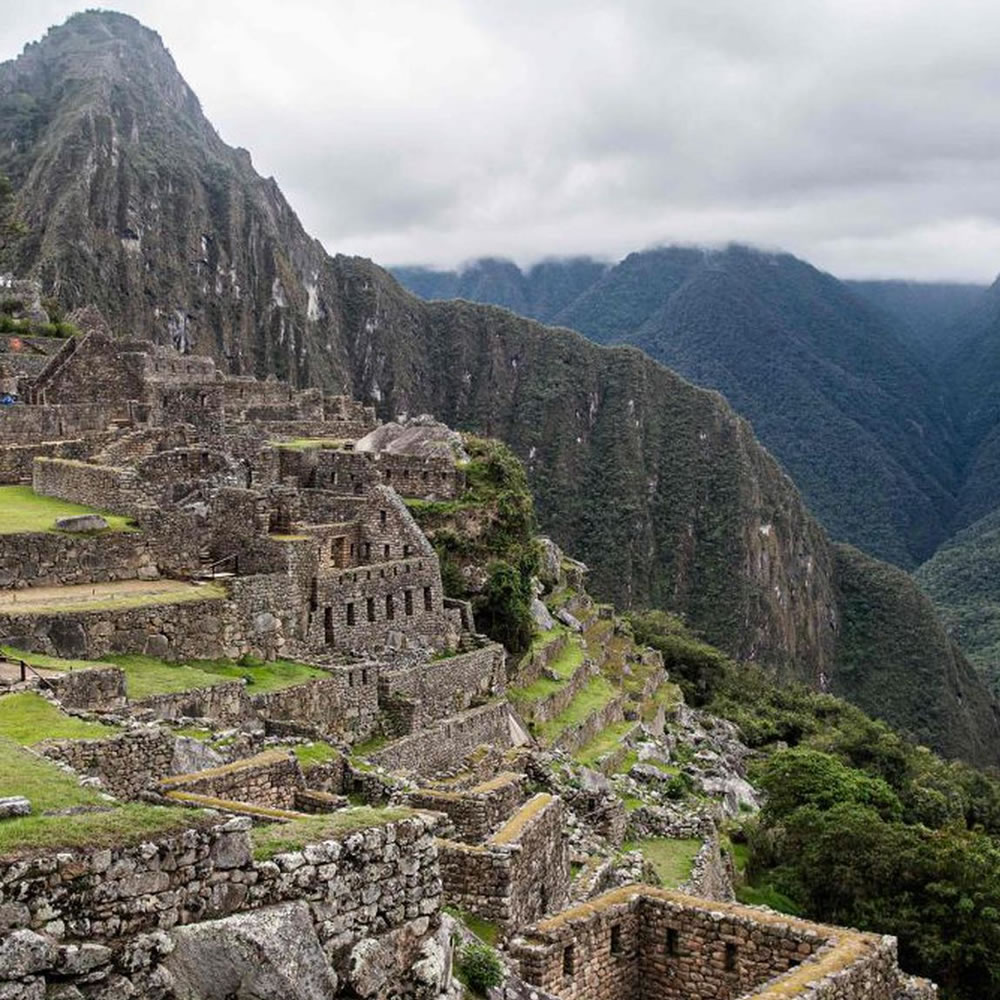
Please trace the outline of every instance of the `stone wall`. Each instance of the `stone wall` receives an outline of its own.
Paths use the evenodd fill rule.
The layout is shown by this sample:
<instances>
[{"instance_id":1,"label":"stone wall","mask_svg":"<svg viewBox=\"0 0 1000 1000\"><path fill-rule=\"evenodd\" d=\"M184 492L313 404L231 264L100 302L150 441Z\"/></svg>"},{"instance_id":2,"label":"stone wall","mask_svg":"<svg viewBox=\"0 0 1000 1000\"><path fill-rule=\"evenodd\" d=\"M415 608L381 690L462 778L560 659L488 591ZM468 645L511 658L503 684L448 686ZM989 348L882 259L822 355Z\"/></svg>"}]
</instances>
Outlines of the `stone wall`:
<instances>
[{"instance_id":1,"label":"stone wall","mask_svg":"<svg viewBox=\"0 0 1000 1000\"><path fill-rule=\"evenodd\" d=\"M281 462L281 478L292 477L305 487L315 487L351 495L365 492L377 485L391 487L402 496L425 499L447 500L459 497L464 490L465 476L452 459L445 457L423 457L374 451L357 452L341 448L309 448L304 450L282 449Z\"/></svg>"},{"instance_id":2,"label":"stone wall","mask_svg":"<svg viewBox=\"0 0 1000 1000\"><path fill-rule=\"evenodd\" d=\"M6 443L19 442L41 442L95 435L107 431L109 419L108 408L102 403L91 402L74 405L37 406L17 404L0 409L0 439Z\"/></svg>"},{"instance_id":3,"label":"stone wall","mask_svg":"<svg viewBox=\"0 0 1000 1000\"><path fill-rule=\"evenodd\" d=\"M12 637L12 644L24 650L72 658L99 659L111 652L144 653L171 660L206 658L225 656L235 658L255 648L245 635L242 628L228 612L225 600L220 597L166 604L74 612L0 615L0 634Z\"/></svg>"},{"instance_id":4,"label":"stone wall","mask_svg":"<svg viewBox=\"0 0 1000 1000\"><path fill-rule=\"evenodd\" d=\"M145 534L138 532L105 531L97 535L50 532L34 532L18 534L0 534L0 589L37 586L57 586L134 579L155 579L160 575L157 560L157 548Z\"/></svg>"},{"instance_id":5,"label":"stone wall","mask_svg":"<svg viewBox=\"0 0 1000 1000\"><path fill-rule=\"evenodd\" d=\"M118 668L109 666L105 668L70 670L60 676L51 676L47 678L47 685L54 689L55 694L63 708L83 709L89 711L106 712L124 707L126 699L126 680L124 672Z\"/></svg>"},{"instance_id":6,"label":"stone wall","mask_svg":"<svg viewBox=\"0 0 1000 1000\"><path fill-rule=\"evenodd\" d=\"M425 778L456 769L470 751L485 743L505 748L513 745L513 721L507 701L500 700L459 714L392 743L371 755L371 761L390 770L411 771Z\"/></svg>"},{"instance_id":7,"label":"stone wall","mask_svg":"<svg viewBox=\"0 0 1000 1000\"><path fill-rule=\"evenodd\" d=\"M80 987L90 996L95 982L101 996L169 997L238 994L298 998L334 995L338 989L363 997L381 993L427 1000L446 987L450 961L448 942L435 942L441 891L435 848L426 819L416 816L346 834L261 862L252 859L248 819L240 818L206 829L193 829L136 846L74 851L0 863L0 905L9 934L0 947L5 962L0 974L0 996L34 998ZM436 970L419 963L436 959Z\"/></svg>"},{"instance_id":8,"label":"stone wall","mask_svg":"<svg viewBox=\"0 0 1000 1000\"><path fill-rule=\"evenodd\" d=\"M691 873L688 879L678 887L680 892L708 900L733 901L735 897L731 862L728 857L721 852L718 834L713 832L704 842L693 860Z\"/></svg>"},{"instance_id":9,"label":"stone wall","mask_svg":"<svg viewBox=\"0 0 1000 1000\"><path fill-rule=\"evenodd\" d=\"M502 645L491 643L479 649L438 660L426 662L407 669L381 673L379 680L379 699L384 704L402 700L417 704L414 711L408 714L411 729L418 729L468 708L476 701L482 701L503 691L505 676L505 653Z\"/></svg>"},{"instance_id":10,"label":"stone wall","mask_svg":"<svg viewBox=\"0 0 1000 1000\"><path fill-rule=\"evenodd\" d=\"M481 847L444 839L438 841L444 894L448 902L507 928L523 926L561 908L567 902L570 879L568 847L563 831L563 807L560 799L541 792L527 802L503 827Z\"/></svg>"},{"instance_id":11,"label":"stone wall","mask_svg":"<svg viewBox=\"0 0 1000 1000\"><path fill-rule=\"evenodd\" d=\"M124 468L105 466L67 459L37 458L32 466L32 487L36 493L91 507L100 510L128 516L133 515L146 499L146 495L134 471Z\"/></svg>"},{"instance_id":12,"label":"stone wall","mask_svg":"<svg viewBox=\"0 0 1000 1000\"><path fill-rule=\"evenodd\" d=\"M723 1000L757 997L799 997L810 1000L894 1000L905 979L897 967L895 939L818 925L783 915L724 902L709 903L678 893L641 886L632 886L612 891L536 925L511 943L511 953L526 981L568 1000L632 1000L637 997L652 1000L688 1000L693 996L709 996ZM926 984L925 997L933 997L933 988Z\"/></svg>"},{"instance_id":13,"label":"stone wall","mask_svg":"<svg viewBox=\"0 0 1000 1000\"><path fill-rule=\"evenodd\" d=\"M5 444L0 447L0 484L8 485L31 481L33 461L36 457L57 458L80 460L85 459L91 452L91 444L81 438L65 441L48 441L39 443L15 444ZM0 424L0 432L4 426Z\"/></svg>"},{"instance_id":14,"label":"stone wall","mask_svg":"<svg viewBox=\"0 0 1000 1000\"><path fill-rule=\"evenodd\" d=\"M176 793L202 796L280 810L294 810L296 806L296 793L306 789L302 770L294 754L286 750L270 750L249 758L215 768L186 775L179 775L163 778L158 785L164 794Z\"/></svg>"},{"instance_id":15,"label":"stone wall","mask_svg":"<svg viewBox=\"0 0 1000 1000\"><path fill-rule=\"evenodd\" d=\"M67 764L79 774L98 777L109 792L119 798L129 800L138 798L142 793L153 789L158 781L171 773L175 740L172 735L160 729L143 728L128 731L104 740L49 740L36 745L36 749L46 757Z\"/></svg>"},{"instance_id":16,"label":"stone wall","mask_svg":"<svg viewBox=\"0 0 1000 1000\"><path fill-rule=\"evenodd\" d=\"M245 722L255 717L254 709L247 694L245 683L241 680L234 680L205 687L148 696L130 703L131 712L164 720L175 720L183 718L208 718L224 725L233 725Z\"/></svg>"},{"instance_id":17,"label":"stone wall","mask_svg":"<svg viewBox=\"0 0 1000 1000\"><path fill-rule=\"evenodd\" d=\"M459 792L425 788L409 794L408 801L412 807L446 813L454 828L453 838L464 843L474 844L484 841L506 821L524 799L527 779L523 774L504 772L493 779Z\"/></svg>"},{"instance_id":18,"label":"stone wall","mask_svg":"<svg viewBox=\"0 0 1000 1000\"><path fill-rule=\"evenodd\" d=\"M355 740L367 738L374 733L379 711L378 696L379 664L366 663L343 667L330 667L330 677L311 680L297 686L251 696L250 702L260 717L267 720L293 720L307 725L329 735L350 736Z\"/></svg>"}]
</instances>

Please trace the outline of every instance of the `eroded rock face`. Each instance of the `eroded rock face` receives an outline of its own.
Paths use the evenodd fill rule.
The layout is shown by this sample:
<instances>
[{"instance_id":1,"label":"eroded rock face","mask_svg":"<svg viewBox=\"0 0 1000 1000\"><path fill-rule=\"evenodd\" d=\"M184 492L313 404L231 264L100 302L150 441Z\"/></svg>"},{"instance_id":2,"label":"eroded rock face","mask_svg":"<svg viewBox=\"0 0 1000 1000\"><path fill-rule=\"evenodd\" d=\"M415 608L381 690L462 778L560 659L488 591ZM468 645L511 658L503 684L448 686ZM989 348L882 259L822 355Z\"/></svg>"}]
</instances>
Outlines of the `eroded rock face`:
<instances>
[{"instance_id":1,"label":"eroded rock face","mask_svg":"<svg viewBox=\"0 0 1000 1000\"><path fill-rule=\"evenodd\" d=\"M336 992L338 981L324 954L305 903L296 902L252 912L177 928L171 934L175 947L164 963L172 979L172 987L177 1000L261 1000L266 997L287 1000L327 1000Z\"/></svg>"}]
</instances>

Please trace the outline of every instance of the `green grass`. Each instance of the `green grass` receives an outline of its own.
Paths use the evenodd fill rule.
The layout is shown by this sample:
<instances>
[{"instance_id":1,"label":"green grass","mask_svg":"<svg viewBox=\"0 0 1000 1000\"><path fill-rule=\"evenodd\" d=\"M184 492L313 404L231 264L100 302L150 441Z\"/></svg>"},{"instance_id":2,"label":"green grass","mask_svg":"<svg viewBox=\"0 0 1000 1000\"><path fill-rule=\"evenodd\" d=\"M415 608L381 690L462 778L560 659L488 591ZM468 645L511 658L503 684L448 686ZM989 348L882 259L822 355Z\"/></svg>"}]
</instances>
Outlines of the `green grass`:
<instances>
[{"instance_id":1,"label":"green grass","mask_svg":"<svg viewBox=\"0 0 1000 1000\"><path fill-rule=\"evenodd\" d=\"M378 733L361 742L354 744L352 748L351 757L352 765L360 768L360 763L355 758L363 758L375 753L390 742L390 738L384 734Z\"/></svg>"},{"instance_id":2,"label":"green grass","mask_svg":"<svg viewBox=\"0 0 1000 1000\"><path fill-rule=\"evenodd\" d=\"M197 727L180 727L172 730L175 736L186 737L198 740L202 742L207 742L211 740L213 735L212 731L208 729Z\"/></svg>"},{"instance_id":3,"label":"green grass","mask_svg":"<svg viewBox=\"0 0 1000 1000\"><path fill-rule=\"evenodd\" d=\"M444 911L463 924L482 941L491 947L496 947L500 937L500 928L495 924L467 911L451 906L444 906Z\"/></svg>"},{"instance_id":4,"label":"green grass","mask_svg":"<svg viewBox=\"0 0 1000 1000\"><path fill-rule=\"evenodd\" d=\"M29 486L9 486L0 486L0 534L13 534L27 532L57 532L55 518L77 515L99 513L108 521L109 530L118 531L132 530L126 517L110 514L80 505L36 494Z\"/></svg>"},{"instance_id":5,"label":"green grass","mask_svg":"<svg viewBox=\"0 0 1000 1000\"><path fill-rule=\"evenodd\" d=\"M322 438L307 438L303 437L287 440L271 441L272 446L280 448L301 451L316 448L327 448L340 449L346 443L344 439Z\"/></svg>"},{"instance_id":6,"label":"green grass","mask_svg":"<svg viewBox=\"0 0 1000 1000\"><path fill-rule=\"evenodd\" d=\"M788 897L769 885L758 887L744 884L736 887L735 891L737 900L741 903L749 905L762 905L786 914L797 916L802 915L802 909Z\"/></svg>"},{"instance_id":7,"label":"green grass","mask_svg":"<svg viewBox=\"0 0 1000 1000\"><path fill-rule=\"evenodd\" d=\"M301 850L306 844L335 839L352 832L397 821L415 815L413 809L389 808L380 809L363 806L279 824L270 824L253 828L251 834L254 858L258 860L268 860L277 854Z\"/></svg>"},{"instance_id":8,"label":"green grass","mask_svg":"<svg viewBox=\"0 0 1000 1000\"><path fill-rule=\"evenodd\" d=\"M537 727L537 737L545 743L552 743L566 730L580 723L606 705L616 696L617 692L613 685L603 676L597 676L590 679L563 711L553 719Z\"/></svg>"},{"instance_id":9,"label":"green grass","mask_svg":"<svg viewBox=\"0 0 1000 1000\"><path fill-rule=\"evenodd\" d=\"M120 667L126 675L128 697L138 699L153 695L194 689L245 678L248 682L248 692L252 694L278 690L303 683L313 678L330 676L325 671L293 661L279 659L258 665L246 665L230 659L197 660L176 664L142 655L109 655L108 662Z\"/></svg>"},{"instance_id":10,"label":"green grass","mask_svg":"<svg viewBox=\"0 0 1000 1000\"><path fill-rule=\"evenodd\" d=\"M120 731L116 728L84 721L70 716L39 695L32 692L21 692L0 697L0 736L22 745L29 745L44 739L101 739L108 738Z\"/></svg>"},{"instance_id":11,"label":"green grass","mask_svg":"<svg viewBox=\"0 0 1000 1000\"><path fill-rule=\"evenodd\" d=\"M640 850L656 871L664 887L673 888L681 884L690 877L693 861L703 842L696 839L645 838L624 843L623 850Z\"/></svg>"},{"instance_id":12,"label":"green grass","mask_svg":"<svg viewBox=\"0 0 1000 1000\"><path fill-rule=\"evenodd\" d=\"M32 816L3 820L0 824L0 856L18 856L36 852L78 847L90 849L142 843L154 836L178 832L193 826L206 825L208 818L192 810L148 805L140 803L129 803L106 811L83 813L66 816Z\"/></svg>"},{"instance_id":13,"label":"green grass","mask_svg":"<svg viewBox=\"0 0 1000 1000\"><path fill-rule=\"evenodd\" d=\"M205 822L200 813L134 803L110 808L95 790L81 787L76 778L49 761L19 746L11 739L0 737L0 796L22 795L28 798L33 806L31 816L0 821L0 856L8 856L40 850L74 847L98 847L140 842L155 834L188 827ZM43 813L80 807L96 807L103 811L50 816Z\"/></svg>"},{"instance_id":14,"label":"green grass","mask_svg":"<svg viewBox=\"0 0 1000 1000\"><path fill-rule=\"evenodd\" d=\"M320 741L294 747L293 749L296 757L303 769L307 770L312 766L332 760L339 756L339 752L328 743Z\"/></svg>"},{"instance_id":15,"label":"green grass","mask_svg":"<svg viewBox=\"0 0 1000 1000\"><path fill-rule=\"evenodd\" d=\"M591 742L587 744L574 754L574 759L579 763L587 767L593 767L599 759L618 747L629 733L636 728L637 723L630 721L615 723L601 731Z\"/></svg>"},{"instance_id":16,"label":"green grass","mask_svg":"<svg viewBox=\"0 0 1000 1000\"><path fill-rule=\"evenodd\" d=\"M0 736L0 797L19 795L27 797L31 801L33 814L38 814L49 810L60 809L83 805L96 805L104 803L96 791L81 787L74 776L58 767L53 763L25 749L10 738ZM0 830L4 829L8 820L0 821Z\"/></svg>"}]
</instances>

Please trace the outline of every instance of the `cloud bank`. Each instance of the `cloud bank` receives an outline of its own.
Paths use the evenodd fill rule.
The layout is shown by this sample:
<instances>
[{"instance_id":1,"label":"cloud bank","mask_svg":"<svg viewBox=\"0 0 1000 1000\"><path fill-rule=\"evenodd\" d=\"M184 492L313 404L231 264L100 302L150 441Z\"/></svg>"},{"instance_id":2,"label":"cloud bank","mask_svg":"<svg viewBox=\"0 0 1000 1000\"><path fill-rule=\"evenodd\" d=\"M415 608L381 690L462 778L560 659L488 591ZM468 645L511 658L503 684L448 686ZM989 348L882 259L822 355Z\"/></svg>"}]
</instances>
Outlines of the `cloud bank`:
<instances>
[{"instance_id":1,"label":"cloud bank","mask_svg":"<svg viewBox=\"0 0 1000 1000\"><path fill-rule=\"evenodd\" d=\"M449 266L478 255L504 255L526 265L544 256L581 253L613 258L654 243L745 241L791 251L838 275L989 281L1000 268L1000 89L1000 7L982 0L932 4L915 0L632 0L426 0L287 0L283 3L219 0L121 0L118 7L159 31L225 141L251 149L258 171L274 175L305 224L333 252L362 254L386 265L413 263ZM77 8L61 0L0 0L0 59L10 58Z\"/></svg>"}]
</instances>

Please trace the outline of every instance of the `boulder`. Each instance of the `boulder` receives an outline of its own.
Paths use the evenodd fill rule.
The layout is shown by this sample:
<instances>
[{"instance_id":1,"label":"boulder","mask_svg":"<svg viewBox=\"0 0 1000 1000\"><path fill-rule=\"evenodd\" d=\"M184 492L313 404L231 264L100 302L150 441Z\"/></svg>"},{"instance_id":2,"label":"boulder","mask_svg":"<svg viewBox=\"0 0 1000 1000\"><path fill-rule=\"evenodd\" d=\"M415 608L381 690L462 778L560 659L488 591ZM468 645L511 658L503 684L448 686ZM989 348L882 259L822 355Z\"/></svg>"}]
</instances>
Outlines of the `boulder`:
<instances>
[{"instance_id":1,"label":"boulder","mask_svg":"<svg viewBox=\"0 0 1000 1000\"><path fill-rule=\"evenodd\" d=\"M97 514L84 514L57 518L55 522L57 528L63 531L81 533L99 531L106 529L110 526L105 518Z\"/></svg>"},{"instance_id":2,"label":"boulder","mask_svg":"<svg viewBox=\"0 0 1000 1000\"><path fill-rule=\"evenodd\" d=\"M533 598L530 606L532 618L536 626L543 631L548 631L554 628L554 621L547 607L542 601L536 597Z\"/></svg>"},{"instance_id":3,"label":"boulder","mask_svg":"<svg viewBox=\"0 0 1000 1000\"><path fill-rule=\"evenodd\" d=\"M20 929L12 932L0 941L0 969L3 975L13 979L22 978L53 966L57 958L57 948L50 939L27 929Z\"/></svg>"},{"instance_id":4,"label":"boulder","mask_svg":"<svg viewBox=\"0 0 1000 1000\"><path fill-rule=\"evenodd\" d=\"M564 608L561 608L556 611L555 616L558 620L572 630L578 632L582 632L582 626L577 618Z\"/></svg>"},{"instance_id":5,"label":"boulder","mask_svg":"<svg viewBox=\"0 0 1000 1000\"><path fill-rule=\"evenodd\" d=\"M12 796L8 797L0 797L0 819L30 815L31 809L30 801L26 798L21 796Z\"/></svg>"},{"instance_id":6,"label":"boulder","mask_svg":"<svg viewBox=\"0 0 1000 1000\"><path fill-rule=\"evenodd\" d=\"M170 934L175 946L173 951L164 961L177 1000L257 1000L266 996L284 1000L326 1000L337 992L338 978L328 962L319 941L306 902L295 902L175 928Z\"/></svg>"}]
</instances>

